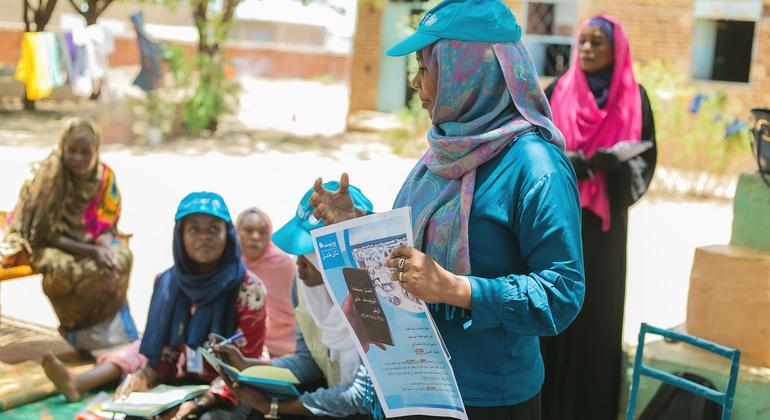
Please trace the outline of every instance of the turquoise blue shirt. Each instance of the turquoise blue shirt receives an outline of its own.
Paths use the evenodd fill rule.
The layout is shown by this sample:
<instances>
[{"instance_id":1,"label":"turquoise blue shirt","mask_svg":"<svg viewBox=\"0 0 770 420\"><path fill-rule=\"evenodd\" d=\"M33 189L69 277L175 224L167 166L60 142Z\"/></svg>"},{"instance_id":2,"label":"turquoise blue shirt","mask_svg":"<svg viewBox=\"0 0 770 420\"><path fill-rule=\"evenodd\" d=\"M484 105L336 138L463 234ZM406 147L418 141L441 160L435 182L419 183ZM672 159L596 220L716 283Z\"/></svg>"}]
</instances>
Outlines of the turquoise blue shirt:
<instances>
[{"instance_id":1,"label":"turquoise blue shirt","mask_svg":"<svg viewBox=\"0 0 770 420\"><path fill-rule=\"evenodd\" d=\"M494 159L477 168L477 179L469 222L469 239L471 266L472 310L468 327L466 318L445 319L444 310L434 318L450 353L452 364L464 402L469 406L500 406L521 403L534 397L541 388L544 371L539 349L539 336L555 335L564 330L576 316L582 304L584 293L584 279L579 198L574 170L563 152L536 134L527 134L512 143Z\"/></svg>"}]
</instances>

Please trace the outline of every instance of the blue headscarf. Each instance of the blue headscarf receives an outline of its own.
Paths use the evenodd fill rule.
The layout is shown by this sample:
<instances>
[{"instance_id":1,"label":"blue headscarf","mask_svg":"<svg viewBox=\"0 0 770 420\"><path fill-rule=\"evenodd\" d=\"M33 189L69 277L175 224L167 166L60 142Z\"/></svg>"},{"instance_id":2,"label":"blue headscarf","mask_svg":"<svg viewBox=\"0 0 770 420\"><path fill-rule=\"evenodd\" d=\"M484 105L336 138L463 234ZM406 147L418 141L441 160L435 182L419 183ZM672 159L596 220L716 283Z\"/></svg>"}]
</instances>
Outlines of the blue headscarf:
<instances>
[{"instance_id":1,"label":"blue headscarf","mask_svg":"<svg viewBox=\"0 0 770 420\"><path fill-rule=\"evenodd\" d=\"M175 347L182 343L194 349L203 344L211 332L224 336L232 335L237 325L236 309L235 305L241 285L246 274L246 268L241 259L241 254L234 225L230 221L226 222L227 236L225 248L216 270L208 274L194 274L194 263L186 254L182 238L184 219L178 219L174 229L173 250L174 266L165 271L156 282L149 310L147 323L139 352L148 357L150 366L155 367L160 363L162 349L166 346ZM192 304L196 305L195 313L191 315L190 310Z\"/></svg>"}]
</instances>

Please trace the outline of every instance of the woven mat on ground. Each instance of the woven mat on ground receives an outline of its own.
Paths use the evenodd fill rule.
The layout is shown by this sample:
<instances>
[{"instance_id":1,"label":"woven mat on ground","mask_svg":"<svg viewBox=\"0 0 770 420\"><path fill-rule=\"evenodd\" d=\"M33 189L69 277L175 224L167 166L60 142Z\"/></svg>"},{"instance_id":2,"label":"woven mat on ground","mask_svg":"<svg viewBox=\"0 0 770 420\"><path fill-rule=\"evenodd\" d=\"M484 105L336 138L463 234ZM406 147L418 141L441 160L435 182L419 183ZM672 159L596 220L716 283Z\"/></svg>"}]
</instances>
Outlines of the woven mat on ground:
<instances>
[{"instance_id":1,"label":"woven mat on ground","mask_svg":"<svg viewBox=\"0 0 770 420\"><path fill-rule=\"evenodd\" d=\"M28 361L13 365L8 365L0 364L0 412L4 411L46 398L54 394L55 388L45 375L43 370L39 363L35 361ZM76 366L71 366L71 369L76 373L85 371L93 367L92 363Z\"/></svg>"},{"instance_id":2,"label":"woven mat on ground","mask_svg":"<svg viewBox=\"0 0 770 420\"><path fill-rule=\"evenodd\" d=\"M88 405L87 399L94 394L88 393L82 402L68 403L62 395L58 395L51 396L43 400L21 406L5 412L0 412L0 420L75 420L78 412Z\"/></svg>"},{"instance_id":3,"label":"woven mat on ground","mask_svg":"<svg viewBox=\"0 0 770 420\"><path fill-rule=\"evenodd\" d=\"M76 372L82 372L93 367L93 359L82 359L76 354L72 352L72 348L53 330L25 324L21 321L4 318L0 320L0 413L19 406L44 399L54 394L55 388L45 375L40 363L41 356L49 351L57 355Z\"/></svg>"},{"instance_id":4,"label":"woven mat on ground","mask_svg":"<svg viewBox=\"0 0 770 420\"><path fill-rule=\"evenodd\" d=\"M14 364L25 361L32 360L39 361L44 354L49 351L55 354L60 354L74 351L72 347L52 328L34 325L14 318L2 317L0 321L0 363L9 364Z\"/></svg>"}]
</instances>

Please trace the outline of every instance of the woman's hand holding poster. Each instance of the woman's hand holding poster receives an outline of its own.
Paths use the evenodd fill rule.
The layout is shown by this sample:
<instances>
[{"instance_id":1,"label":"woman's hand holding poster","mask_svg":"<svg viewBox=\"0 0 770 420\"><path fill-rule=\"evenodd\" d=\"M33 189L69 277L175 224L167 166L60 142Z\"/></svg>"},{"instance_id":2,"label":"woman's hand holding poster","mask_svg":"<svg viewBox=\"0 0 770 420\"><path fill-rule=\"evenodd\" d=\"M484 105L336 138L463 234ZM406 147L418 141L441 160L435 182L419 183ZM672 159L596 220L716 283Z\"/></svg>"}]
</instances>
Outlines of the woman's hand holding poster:
<instances>
[{"instance_id":1,"label":"woman's hand holding poster","mask_svg":"<svg viewBox=\"0 0 770 420\"><path fill-rule=\"evenodd\" d=\"M354 341L372 380L380 403L386 416L428 415L468 419L465 411L448 355L425 303L406 292L397 281L392 280L392 269L383 266L383 262L394 249L400 246L412 246L413 242L410 212L408 208L401 208L392 211L361 217L312 231L312 237L325 284L334 302L345 313L349 331L356 337Z\"/></svg>"}]
</instances>

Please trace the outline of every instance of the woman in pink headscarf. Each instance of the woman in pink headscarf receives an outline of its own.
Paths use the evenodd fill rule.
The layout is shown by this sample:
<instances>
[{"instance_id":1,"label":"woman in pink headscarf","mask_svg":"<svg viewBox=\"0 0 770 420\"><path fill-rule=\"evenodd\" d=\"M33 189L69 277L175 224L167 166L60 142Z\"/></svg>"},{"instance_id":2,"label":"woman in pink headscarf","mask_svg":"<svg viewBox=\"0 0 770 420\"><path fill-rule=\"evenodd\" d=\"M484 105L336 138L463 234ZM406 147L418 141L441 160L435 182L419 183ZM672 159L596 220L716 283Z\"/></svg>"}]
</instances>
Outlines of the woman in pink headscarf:
<instances>
[{"instance_id":1,"label":"woman in pink headscarf","mask_svg":"<svg viewBox=\"0 0 770 420\"><path fill-rule=\"evenodd\" d=\"M617 417L621 375L622 333L625 293L627 224L628 208L644 194L651 180L656 163L655 132L652 110L645 89L635 81L628 41L619 21L609 16L596 16L581 25L572 67L545 90L551 104L555 124L565 136L567 153L577 174L582 212L582 232L586 281L586 293L582 311L570 327L559 336L543 338L541 347L546 373L543 391L543 419L576 419L609 420ZM626 151L641 152L630 159L617 149L622 141ZM649 144L649 149L641 153L645 143Z\"/></svg>"},{"instance_id":2,"label":"woman in pink headscarf","mask_svg":"<svg viewBox=\"0 0 770 420\"><path fill-rule=\"evenodd\" d=\"M272 222L267 214L255 206L242 212L236 220L236 227L241 247L244 262L248 269L262 280L268 292L266 300L268 317L266 344L271 357L278 357L294 353L295 347L295 320L291 297L291 289L293 280L296 274L296 264L290 256L278 248L270 239L273 231Z\"/></svg>"}]
</instances>

